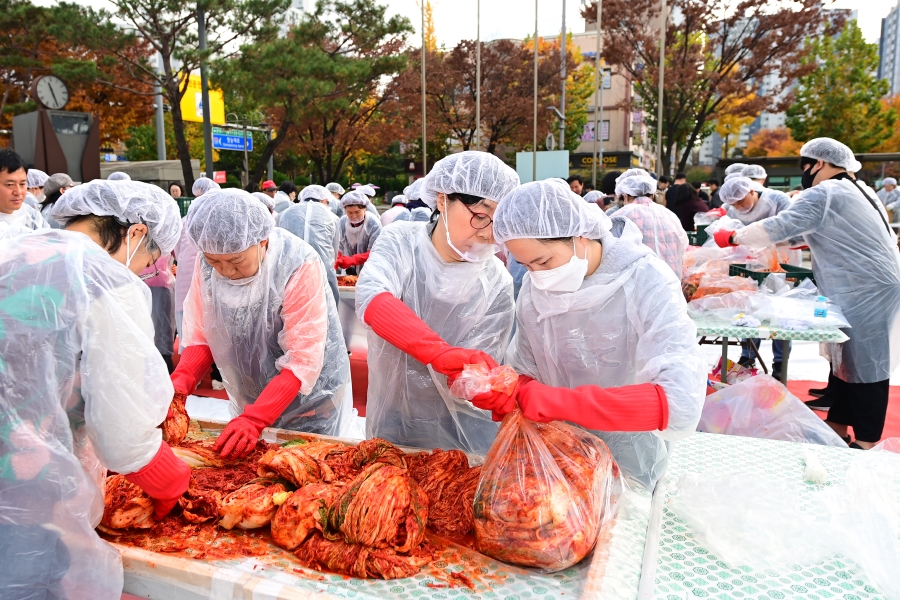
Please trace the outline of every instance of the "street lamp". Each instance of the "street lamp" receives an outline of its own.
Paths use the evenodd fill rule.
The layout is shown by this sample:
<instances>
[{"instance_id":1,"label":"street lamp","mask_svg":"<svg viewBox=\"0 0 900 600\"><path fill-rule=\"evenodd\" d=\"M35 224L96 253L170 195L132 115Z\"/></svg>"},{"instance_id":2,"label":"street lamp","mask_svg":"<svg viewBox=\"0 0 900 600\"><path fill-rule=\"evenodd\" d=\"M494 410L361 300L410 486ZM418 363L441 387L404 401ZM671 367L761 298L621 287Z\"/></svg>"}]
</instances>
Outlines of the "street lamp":
<instances>
[{"instance_id":1,"label":"street lamp","mask_svg":"<svg viewBox=\"0 0 900 600\"><path fill-rule=\"evenodd\" d=\"M245 190L249 184L249 172L247 135L248 129L252 131L263 131L268 132L271 128L265 121L265 115L259 111L255 111L245 115L239 115L235 113L229 113L226 118L226 122L234 127L241 126L243 137L243 163L242 186Z\"/></svg>"}]
</instances>

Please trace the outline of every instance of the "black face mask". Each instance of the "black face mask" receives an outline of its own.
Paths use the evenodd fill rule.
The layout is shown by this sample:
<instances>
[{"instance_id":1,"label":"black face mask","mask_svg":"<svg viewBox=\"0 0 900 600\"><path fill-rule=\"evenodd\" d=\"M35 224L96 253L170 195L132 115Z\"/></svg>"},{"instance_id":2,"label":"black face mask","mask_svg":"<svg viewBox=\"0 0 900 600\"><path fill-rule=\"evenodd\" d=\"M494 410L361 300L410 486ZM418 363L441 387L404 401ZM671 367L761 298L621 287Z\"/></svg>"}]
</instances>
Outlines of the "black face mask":
<instances>
[{"instance_id":1,"label":"black face mask","mask_svg":"<svg viewBox=\"0 0 900 600\"><path fill-rule=\"evenodd\" d=\"M801 185L803 189L808 189L813 187L815 178L818 172L817 170L814 174L813 169L815 165L811 165L810 168L802 172L801 179Z\"/></svg>"}]
</instances>

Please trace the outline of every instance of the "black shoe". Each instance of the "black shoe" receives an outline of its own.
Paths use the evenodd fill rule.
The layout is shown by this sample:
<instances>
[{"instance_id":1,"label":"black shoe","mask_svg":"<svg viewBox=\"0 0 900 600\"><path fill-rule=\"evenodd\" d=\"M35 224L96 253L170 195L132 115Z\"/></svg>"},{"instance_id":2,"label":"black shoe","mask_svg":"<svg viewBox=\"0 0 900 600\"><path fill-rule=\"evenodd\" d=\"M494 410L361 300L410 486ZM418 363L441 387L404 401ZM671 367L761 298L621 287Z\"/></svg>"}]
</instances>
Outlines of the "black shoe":
<instances>
[{"instance_id":1,"label":"black shoe","mask_svg":"<svg viewBox=\"0 0 900 600\"><path fill-rule=\"evenodd\" d=\"M827 392L827 388L815 389L814 388L808 390L808 394L817 398L821 398Z\"/></svg>"},{"instance_id":2,"label":"black shoe","mask_svg":"<svg viewBox=\"0 0 900 600\"><path fill-rule=\"evenodd\" d=\"M849 448L856 449L864 450L864 448L859 445L855 442L852 442L848 444Z\"/></svg>"},{"instance_id":3,"label":"black shoe","mask_svg":"<svg viewBox=\"0 0 900 600\"><path fill-rule=\"evenodd\" d=\"M741 357L738 362L739 365L746 368L753 368L755 365L755 359L751 357Z\"/></svg>"},{"instance_id":4,"label":"black shoe","mask_svg":"<svg viewBox=\"0 0 900 600\"><path fill-rule=\"evenodd\" d=\"M782 374L782 362L772 362L772 371L771 376L780 382Z\"/></svg>"},{"instance_id":5,"label":"black shoe","mask_svg":"<svg viewBox=\"0 0 900 600\"><path fill-rule=\"evenodd\" d=\"M833 404L833 400L826 398L818 398L818 399L805 402L806 406L813 410L825 411L831 408Z\"/></svg>"}]
</instances>

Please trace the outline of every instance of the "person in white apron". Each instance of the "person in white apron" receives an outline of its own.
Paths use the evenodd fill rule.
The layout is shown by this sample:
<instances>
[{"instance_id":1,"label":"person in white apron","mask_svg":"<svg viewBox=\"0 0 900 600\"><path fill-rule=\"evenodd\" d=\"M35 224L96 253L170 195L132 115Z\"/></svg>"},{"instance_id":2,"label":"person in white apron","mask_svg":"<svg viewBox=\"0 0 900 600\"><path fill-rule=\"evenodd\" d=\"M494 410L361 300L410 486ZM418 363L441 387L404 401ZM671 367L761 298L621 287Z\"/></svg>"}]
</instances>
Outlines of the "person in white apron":
<instances>
[{"instance_id":1,"label":"person in white apron","mask_svg":"<svg viewBox=\"0 0 900 600\"><path fill-rule=\"evenodd\" d=\"M250 194L234 188L207 192L202 202L192 205L185 221L189 236L201 252L185 304L184 321L184 352L172 378L176 392L190 393L215 359L230 399L231 419L213 448L226 458L241 458L252 451L263 429L268 426L327 435L338 435L350 416L353 401L346 393L350 385L349 361L334 301L330 303L324 267L313 247L284 229L276 228L266 208Z\"/></svg>"},{"instance_id":2,"label":"person in white apron","mask_svg":"<svg viewBox=\"0 0 900 600\"><path fill-rule=\"evenodd\" d=\"M103 483L107 469L120 473L154 499L155 518L166 516L189 485L190 468L175 456L158 427L166 417L173 391L164 361L154 345L149 291L136 274L173 249L182 228L177 204L158 187L137 182L96 180L68 191L53 205L53 216L65 230L44 230L0 243L0 450L0 598L119 600L123 587L123 567L118 551L100 538L94 530L103 515Z\"/></svg>"},{"instance_id":3,"label":"person in white apron","mask_svg":"<svg viewBox=\"0 0 900 600\"><path fill-rule=\"evenodd\" d=\"M494 235L529 272L522 285L516 311L517 329L507 354L508 363L522 375L514 396L480 405L504 415L518 403L527 418L540 421L565 420L590 430L606 441L623 472L651 490L664 472L667 461L667 442L688 436L696 429L705 396L707 369L696 343L696 327L688 316L678 277L641 242L641 233L630 219L616 216L610 219L595 205L585 202L560 181L526 183L501 201L494 216Z\"/></svg>"},{"instance_id":4,"label":"person in white apron","mask_svg":"<svg viewBox=\"0 0 900 600\"><path fill-rule=\"evenodd\" d=\"M437 162L423 184L423 200L435 209L431 223L397 222L384 229L356 285L356 310L359 318L367 327L369 380L366 425L366 437L382 437L394 443L425 448L458 449L484 455L499 429L490 413L449 395L447 377L459 376L465 364L484 364L493 367L502 362L513 324L514 306L512 278L496 256L490 218L498 200L520 184L516 172L489 153L469 151L451 155Z\"/></svg>"},{"instance_id":5,"label":"person in white apron","mask_svg":"<svg viewBox=\"0 0 900 600\"><path fill-rule=\"evenodd\" d=\"M335 268L348 269L348 274L357 274L368 258L370 252L382 230L379 217L366 210L370 203L366 194L357 190L345 193L341 200L341 206L345 214L340 219L338 228L340 233L340 239L338 256L335 262Z\"/></svg>"}]
</instances>

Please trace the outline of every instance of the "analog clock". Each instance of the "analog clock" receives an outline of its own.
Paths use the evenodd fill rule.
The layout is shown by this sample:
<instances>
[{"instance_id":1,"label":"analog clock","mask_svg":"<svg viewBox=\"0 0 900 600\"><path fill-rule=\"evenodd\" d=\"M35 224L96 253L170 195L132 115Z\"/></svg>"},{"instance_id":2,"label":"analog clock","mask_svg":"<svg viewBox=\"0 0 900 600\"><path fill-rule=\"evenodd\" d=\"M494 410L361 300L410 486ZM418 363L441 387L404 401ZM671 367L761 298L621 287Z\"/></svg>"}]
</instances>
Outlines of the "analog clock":
<instances>
[{"instance_id":1,"label":"analog clock","mask_svg":"<svg viewBox=\"0 0 900 600\"><path fill-rule=\"evenodd\" d=\"M35 81L34 88L36 98L45 108L56 110L61 110L66 106L69 100L69 92L65 83L58 77L51 75L46 75L39 78Z\"/></svg>"}]
</instances>

